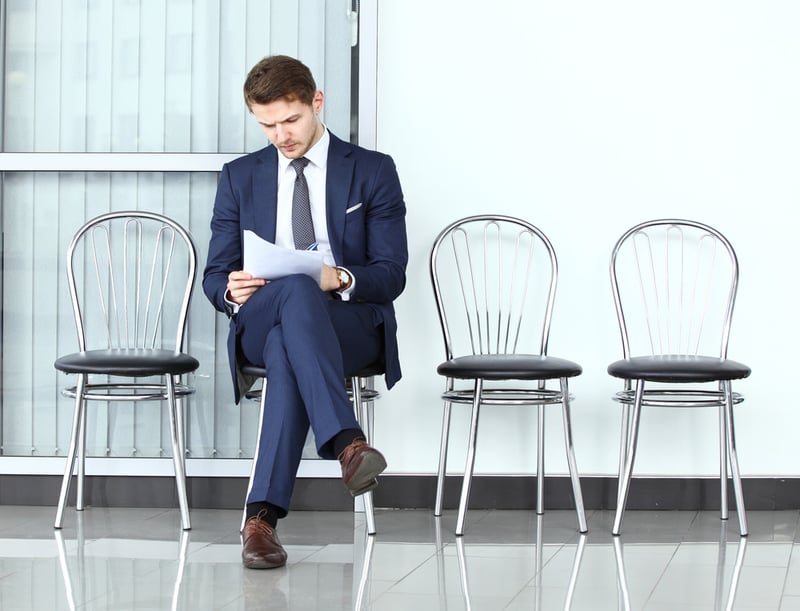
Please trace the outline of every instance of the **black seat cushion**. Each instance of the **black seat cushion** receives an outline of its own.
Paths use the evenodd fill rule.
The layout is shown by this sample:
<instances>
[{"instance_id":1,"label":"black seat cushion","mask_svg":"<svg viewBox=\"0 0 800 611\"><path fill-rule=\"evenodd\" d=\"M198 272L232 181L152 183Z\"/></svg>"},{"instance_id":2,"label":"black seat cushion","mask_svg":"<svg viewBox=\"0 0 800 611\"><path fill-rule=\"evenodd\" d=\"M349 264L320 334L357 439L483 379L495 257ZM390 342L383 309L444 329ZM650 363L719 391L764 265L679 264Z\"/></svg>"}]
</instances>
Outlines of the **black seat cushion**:
<instances>
[{"instance_id":1,"label":"black seat cushion","mask_svg":"<svg viewBox=\"0 0 800 611\"><path fill-rule=\"evenodd\" d=\"M748 377L752 370L742 363L717 357L676 355L655 355L634 357L617 361L608 366L608 373L613 376L625 379L639 379L655 382L695 383L740 379Z\"/></svg>"},{"instance_id":2,"label":"black seat cushion","mask_svg":"<svg viewBox=\"0 0 800 611\"><path fill-rule=\"evenodd\" d=\"M169 374L176 375L186 374L195 370L199 367L199 362L193 357L183 353L167 350L153 349L109 349L79 352L59 357L54 364L55 368L66 373L104 374L129 377L163 375Z\"/></svg>"},{"instance_id":3,"label":"black seat cushion","mask_svg":"<svg viewBox=\"0 0 800 611\"><path fill-rule=\"evenodd\" d=\"M573 377L582 373L582 367L574 362L564 359L550 356L522 354L507 354L501 355L491 354L489 355L472 355L457 357L442 363L437 367L437 372L445 376L460 379L474 379L478 378L490 380L531 380L552 379L564 377Z\"/></svg>"}]
</instances>

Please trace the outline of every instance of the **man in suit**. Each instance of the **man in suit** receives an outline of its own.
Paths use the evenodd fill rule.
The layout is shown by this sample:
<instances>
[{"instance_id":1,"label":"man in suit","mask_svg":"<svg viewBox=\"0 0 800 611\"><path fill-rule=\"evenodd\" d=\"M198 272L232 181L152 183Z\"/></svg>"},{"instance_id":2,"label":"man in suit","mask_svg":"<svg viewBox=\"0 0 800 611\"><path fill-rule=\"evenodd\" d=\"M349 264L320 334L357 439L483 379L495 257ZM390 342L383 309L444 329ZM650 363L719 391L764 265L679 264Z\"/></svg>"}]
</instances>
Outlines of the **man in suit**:
<instances>
[{"instance_id":1,"label":"man in suit","mask_svg":"<svg viewBox=\"0 0 800 611\"><path fill-rule=\"evenodd\" d=\"M265 367L267 374L266 405L256 453L253 482L247 496L242 558L247 568L272 568L285 565L286 554L275 532L277 520L287 514L308 428L313 429L320 457L340 460L344 483L354 497L374 488L387 463L380 452L366 444L344 385L345 377L378 361L385 365L385 381L389 388L400 379L393 300L404 290L407 249L404 200L394 164L389 156L347 143L330 133L320 119L324 98L307 67L294 58L271 55L254 66L244 82L245 102L272 145L226 164L221 171L211 224L211 238L203 282L204 291L214 307L230 317L228 349L236 403L253 382L240 373L243 362ZM249 230L280 247L318 250L323 257L319 277L295 274L275 279L254 277L243 268L243 230ZM298 218L310 206L310 245L302 243L304 228Z\"/></svg>"}]
</instances>

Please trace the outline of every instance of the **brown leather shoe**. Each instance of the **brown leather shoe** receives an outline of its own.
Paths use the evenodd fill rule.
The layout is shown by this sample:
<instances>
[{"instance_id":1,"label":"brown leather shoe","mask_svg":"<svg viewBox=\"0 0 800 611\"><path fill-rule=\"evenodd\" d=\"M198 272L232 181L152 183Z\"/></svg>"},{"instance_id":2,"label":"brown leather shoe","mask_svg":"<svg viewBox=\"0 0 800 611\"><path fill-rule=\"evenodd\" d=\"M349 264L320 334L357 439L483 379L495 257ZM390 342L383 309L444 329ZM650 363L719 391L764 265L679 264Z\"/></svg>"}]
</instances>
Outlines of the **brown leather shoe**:
<instances>
[{"instance_id":1,"label":"brown leather shoe","mask_svg":"<svg viewBox=\"0 0 800 611\"><path fill-rule=\"evenodd\" d=\"M345 485L349 490L352 496L357 496L375 488L378 484L376 477L385 470L387 465L385 458L379 451L371 447L362 439L357 439L344 449L338 458L342 469L342 477Z\"/></svg>"},{"instance_id":2,"label":"brown leather shoe","mask_svg":"<svg viewBox=\"0 0 800 611\"><path fill-rule=\"evenodd\" d=\"M246 568L257 569L267 569L280 567L286 565L287 554L279 540L277 534L269 524L258 516L254 516L247 520L241 535L243 544L242 557L243 564Z\"/></svg>"}]
</instances>

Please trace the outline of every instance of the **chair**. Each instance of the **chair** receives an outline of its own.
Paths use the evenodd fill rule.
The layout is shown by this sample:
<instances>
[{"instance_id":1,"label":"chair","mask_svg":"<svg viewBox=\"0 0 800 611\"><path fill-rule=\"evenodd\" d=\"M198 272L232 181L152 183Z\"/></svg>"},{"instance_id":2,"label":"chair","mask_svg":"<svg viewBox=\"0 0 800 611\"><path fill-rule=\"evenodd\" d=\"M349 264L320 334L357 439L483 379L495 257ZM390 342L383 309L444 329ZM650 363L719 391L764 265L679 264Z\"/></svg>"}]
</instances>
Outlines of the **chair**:
<instances>
[{"instance_id":1,"label":"chair","mask_svg":"<svg viewBox=\"0 0 800 611\"><path fill-rule=\"evenodd\" d=\"M477 215L453 222L437 236L430 254L430 274L444 341L446 360L438 366L437 372L446 378L443 419L435 507L435 516L441 516L452 403L472 404L472 411L467 453L455 534L462 536L475 460L479 413L482 405L534 405L538 407L537 466L537 515L544 512L544 405L560 404L562 408L566 452L580 531L587 532L585 515L572 438L568 379L581 374L581 366L573 362L548 355L548 343L557 279L557 262L554 250L548 239L538 228L520 219L497 215ZM474 386L464 389L456 388L455 380L471 380ZM559 380L559 389L548 389L545 383L550 380ZM509 381L523 381L512 387L507 386Z\"/></svg>"},{"instance_id":2,"label":"chair","mask_svg":"<svg viewBox=\"0 0 800 611\"><path fill-rule=\"evenodd\" d=\"M738 261L732 246L722 234L707 225L687 220L661 219L642 223L627 230L616 243L611 256L610 273L624 357L608 366L608 374L624 380L624 388L613 397L623 405L617 507L612 533L619 536L629 491L636 452L642 407L719 408L721 508L721 519L728 518L727 478L729 465L733 481L741 535L748 534L734 432L733 407L744 399L731 389L732 380L746 378L750 373L750 367L727 358L729 335L738 282Z\"/></svg>"},{"instance_id":3,"label":"chair","mask_svg":"<svg viewBox=\"0 0 800 611\"><path fill-rule=\"evenodd\" d=\"M345 381L347 388L348 395L352 400L357 420L363 431L368 443L372 443L373 435L373 421L374 401L379 397L379 393L374 389L374 377L385 373L384 365L381 361L355 373ZM243 374L248 377L261 378L261 387L246 394L247 399L258 399L260 403L258 426L257 430L261 432L265 409L267 379L265 368L246 363L241 369ZM375 535L376 529L372 496L372 490L361 495L364 505L368 535ZM255 460L253 460L248 486L248 495L252 486L255 469ZM246 519L246 511L242 519L240 530L243 530ZM258 454L258 446L255 447L254 456Z\"/></svg>"},{"instance_id":4,"label":"chair","mask_svg":"<svg viewBox=\"0 0 800 611\"><path fill-rule=\"evenodd\" d=\"M75 400L71 435L54 528L61 529L77 455L77 510L83 510L86 443L86 410L89 401L167 401L174 470L183 530L191 528L185 482L185 442L181 399L194 391L180 377L198 369L199 361L182 351L189 304L196 276L196 250L190 235L174 221L159 214L140 211L127 211L104 214L88 222L75 234L67 253L67 275L78 339L78 352L56 358L55 368L67 374L77 374L77 384L61 391ZM90 380L90 376L101 376L99 381Z\"/></svg>"}]
</instances>

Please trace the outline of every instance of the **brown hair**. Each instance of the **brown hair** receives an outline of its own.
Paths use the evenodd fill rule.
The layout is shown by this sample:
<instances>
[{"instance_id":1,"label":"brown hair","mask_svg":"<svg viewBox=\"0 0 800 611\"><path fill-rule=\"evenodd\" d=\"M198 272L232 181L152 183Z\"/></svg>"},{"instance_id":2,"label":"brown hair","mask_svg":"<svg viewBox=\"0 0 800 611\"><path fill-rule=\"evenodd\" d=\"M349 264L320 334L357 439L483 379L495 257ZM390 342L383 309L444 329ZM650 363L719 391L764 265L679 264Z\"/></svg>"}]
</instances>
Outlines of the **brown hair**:
<instances>
[{"instance_id":1,"label":"brown hair","mask_svg":"<svg viewBox=\"0 0 800 611\"><path fill-rule=\"evenodd\" d=\"M245 102L249 108L253 104L268 104L279 99L285 99L292 101L296 99L307 105L311 106L317 89L314 79L308 67L295 58L283 55L276 55L264 58L251 69L245 81L243 89Z\"/></svg>"}]
</instances>

